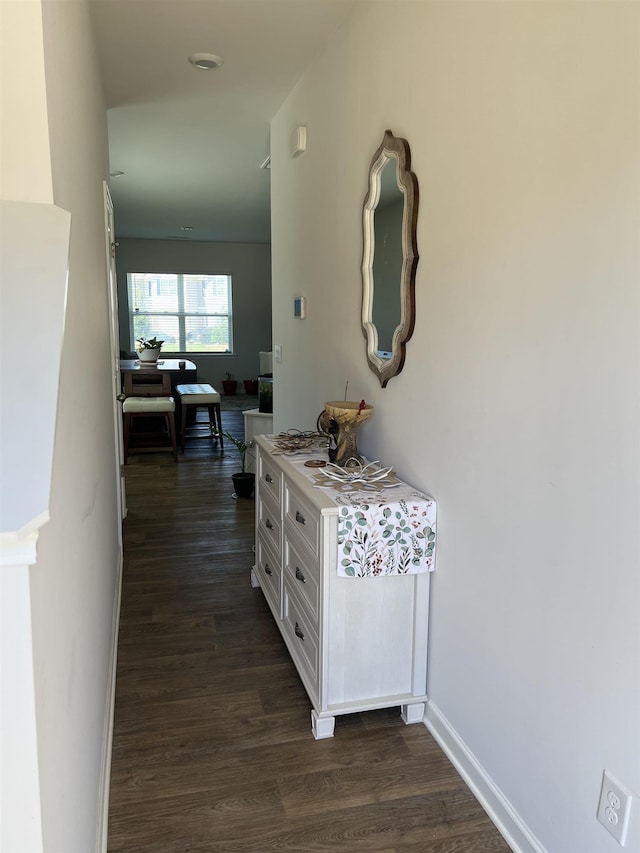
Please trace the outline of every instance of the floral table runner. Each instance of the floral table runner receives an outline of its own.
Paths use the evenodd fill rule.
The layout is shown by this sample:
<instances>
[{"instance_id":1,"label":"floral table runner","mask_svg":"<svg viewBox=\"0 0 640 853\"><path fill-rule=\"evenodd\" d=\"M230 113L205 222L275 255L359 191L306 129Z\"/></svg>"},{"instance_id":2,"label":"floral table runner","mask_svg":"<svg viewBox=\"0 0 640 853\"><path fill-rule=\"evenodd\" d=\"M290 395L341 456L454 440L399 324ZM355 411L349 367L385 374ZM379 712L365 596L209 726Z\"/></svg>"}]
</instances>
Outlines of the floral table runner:
<instances>
[{"instance_id":1,"label":"floral table runner","mask_svg":"<svg viewBox=\"0 0 640 853\"><path fill-rule=\"evenodd\" d=\"M374 577L424 573L435 569L436 519L436 505L435 500L403 484L394 490L393 496L384 492L366 496L338 494L331 496L339 506L338 525L338 575L348 577Z\"/></svg>"},{"instance_id":2,"label":"floral table runner","mask_svg":"<svg viewBox=\"0 0 640 853\"><path fill-rule=\"evenodd\" d=\"M399 480L392 471L382 484L342 484L322 476L322 469L304 468L304 459L318 454L302 452L294 461L302 463L295 468L306 475L315 486L327 492L338 507L338 575L345 577L381 577L393 575L419 574L434 571L435 565L437 505L434 499Z\"/></svg>"}]
</instances>

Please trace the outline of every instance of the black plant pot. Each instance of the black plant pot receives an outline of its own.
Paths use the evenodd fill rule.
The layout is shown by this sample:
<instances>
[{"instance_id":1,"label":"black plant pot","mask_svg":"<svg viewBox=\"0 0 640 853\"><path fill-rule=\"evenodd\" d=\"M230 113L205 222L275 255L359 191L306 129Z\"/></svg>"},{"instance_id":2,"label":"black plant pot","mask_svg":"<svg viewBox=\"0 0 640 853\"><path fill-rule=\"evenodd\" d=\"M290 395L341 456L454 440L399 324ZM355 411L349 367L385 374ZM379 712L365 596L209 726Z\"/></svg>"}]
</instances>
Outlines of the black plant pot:
<instances>
[{"instance_id":1,"label":"black plant pot","mask_svg":"<svg viewBox=\"0 0 640 853\"><path fill-rule=\"evenodd\" d=\"M254 488L255 474L251 472L243 473L232 473L232 478L234 485L234 489L235 493L238 498L251 498Z\"/></svg>"}]
</instances>

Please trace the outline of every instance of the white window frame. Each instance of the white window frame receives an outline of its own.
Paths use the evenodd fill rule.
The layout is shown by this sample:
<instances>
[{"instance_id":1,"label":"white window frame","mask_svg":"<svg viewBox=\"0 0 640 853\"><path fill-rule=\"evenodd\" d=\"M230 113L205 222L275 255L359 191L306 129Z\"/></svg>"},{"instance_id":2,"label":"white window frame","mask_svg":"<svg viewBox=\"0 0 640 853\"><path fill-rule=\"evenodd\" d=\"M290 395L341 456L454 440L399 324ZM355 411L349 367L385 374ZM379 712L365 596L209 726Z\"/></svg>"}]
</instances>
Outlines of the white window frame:
<instances>
[{"instance_id":1,"label":"white window frame","mask_svg":"<svg viewBox=\"0 0 640 853\"><path fill-rule=\"evenodd\" d=\"M233 354L233 295L232 276L225 273L177 273L164 270L153 272L127 272L127 290L129 329L129 340L131 351L135 351L136 339L134 328L134 318L142 316L155 317L176 317L178 321L178 349L166 351L189 355L225 355ZM178 311L141 311L136 309L131 300L131 281L133 276L148 276L154 278L165 276L175 276L177 280ZM227 295L228 312L222 313L184 312L184 276L223 277L227 279L228 297ZM184 320L189 317L227 317L229 349L225 351L197 350L187 350L186 345L186 325Z\"/></svg>"}]
</instances>

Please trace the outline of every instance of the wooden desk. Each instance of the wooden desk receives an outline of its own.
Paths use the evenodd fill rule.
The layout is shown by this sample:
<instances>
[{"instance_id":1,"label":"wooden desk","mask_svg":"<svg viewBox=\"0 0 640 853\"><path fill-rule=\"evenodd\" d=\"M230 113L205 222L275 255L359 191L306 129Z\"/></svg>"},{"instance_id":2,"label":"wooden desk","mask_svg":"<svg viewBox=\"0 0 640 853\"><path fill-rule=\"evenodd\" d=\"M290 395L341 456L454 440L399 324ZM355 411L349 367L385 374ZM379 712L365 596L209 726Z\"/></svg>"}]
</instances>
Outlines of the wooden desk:
<instances>
[{"instance_id":1,"label":"wooden desk","mask_svg":"<svg viewBox=\"0 0 640 853\"><path fill-rule=\"evenodd\" d=\"M195 363L189 360L177 359L161 359L156 363L145 363L132 359L120 359L120 365L121 373L148 372L170 372L171 376L171 393L175 395L175 389L178 384L194 383L197 382L197 368ZM180 366L182 363L184 367Z\"/></svg>"},{"instance_id":2,"label":"wooden desk","mask_svg":"<svg viewBox=\"0 0 640 853\"><path fill-rule=\"evenodd\" d=\"M176 383L197 381L195 377L191 377L191 373L196 374L197 370L196 364L192 361L181 359L161 358L155 363L141 362L135 359L120 359L120 368L122 373L150 370L153 371L171 371L173 380L173 374L180 374L180 381L176 381ZM184 367L180 367L180 363L184 363Z\"/></svg>"},{"instance_id":3,"label":"wooden desk","mask_svg":"<svg viewBox=\"0 0 640 853\"><path fill-rule=\"evenodd\" d=\"M171 391L174 398L176 407L175 416L177 434L180 435L181 413L180 397L175 390L178 384L197 383L197 367L195 363L186 359L160 358L157 363L146 363L133 359L120 359L120 366L121 374L139 372L169 372L171 376ZM184 363L184 367L179 366Z\"/></svg>"}]
</instances>

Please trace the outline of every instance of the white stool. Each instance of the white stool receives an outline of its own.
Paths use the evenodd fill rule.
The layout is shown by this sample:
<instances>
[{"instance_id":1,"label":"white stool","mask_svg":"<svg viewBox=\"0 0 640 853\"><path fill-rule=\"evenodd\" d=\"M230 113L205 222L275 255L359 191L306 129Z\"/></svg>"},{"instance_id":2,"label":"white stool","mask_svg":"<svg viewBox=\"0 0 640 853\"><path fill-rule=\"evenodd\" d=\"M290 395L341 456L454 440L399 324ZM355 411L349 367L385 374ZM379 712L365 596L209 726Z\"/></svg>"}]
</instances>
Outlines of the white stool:
<instances>
[{"instance_id":1,"label":"white stool","mask_svg":"<svg viewBox=\"0 0 640 853\"><path fill-rule=\"evenodd\" d=\"M180 398L182 410L181 421L181 448L183 453L186 434L187 410L189 406L197 407L206 407L209 415L208 427L209 433L215 440L219 438L221 449L224 445L223 439L220 400L221 396L210 384L194 383L177 385L175 389Z\"/></svg>"},{"instance_id":2,"label":"white stool","mask_svg":"<svg viewBox=\"0 0 640 853\"><path fill-rule=\"evenodd\" d=\"M125 374L124 388L126 396L123 402L124 432L124 463L128 461L131 435L133 430L132 420L138 417L148 418L157 415L164 417L167 428L167 440L163 443L153 443L134 447L136 453L143 452L172 451L175 461L177 462L175 423L175 401L170 395L170 386L168 373L151 375L145 372L135 374ZM136 390L140 396L135 395Z\"/></svg>"}]
</instances>

